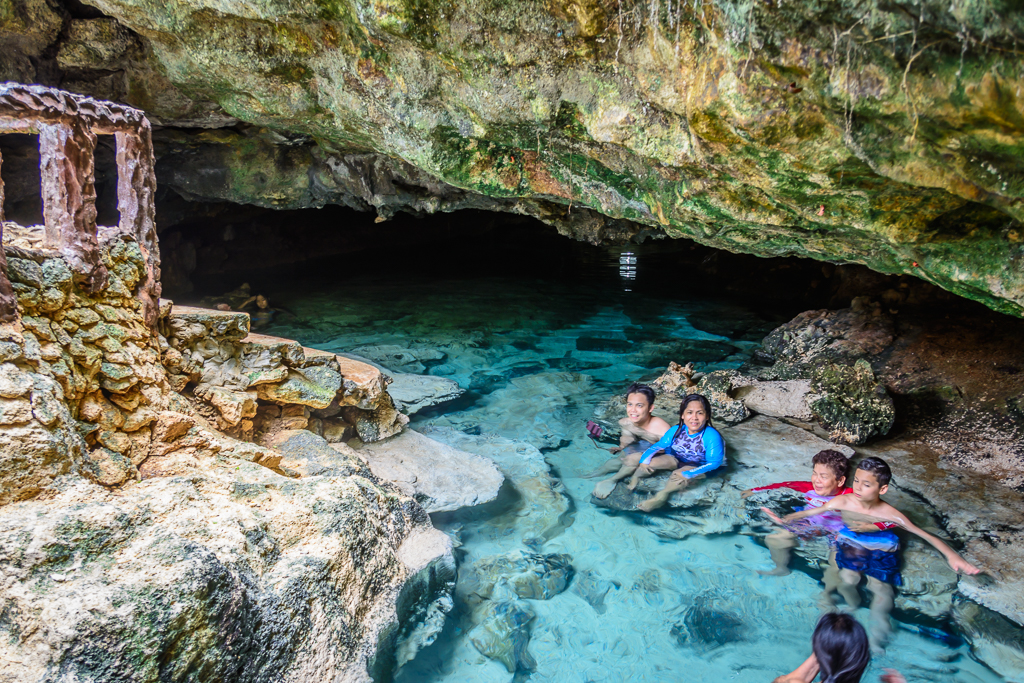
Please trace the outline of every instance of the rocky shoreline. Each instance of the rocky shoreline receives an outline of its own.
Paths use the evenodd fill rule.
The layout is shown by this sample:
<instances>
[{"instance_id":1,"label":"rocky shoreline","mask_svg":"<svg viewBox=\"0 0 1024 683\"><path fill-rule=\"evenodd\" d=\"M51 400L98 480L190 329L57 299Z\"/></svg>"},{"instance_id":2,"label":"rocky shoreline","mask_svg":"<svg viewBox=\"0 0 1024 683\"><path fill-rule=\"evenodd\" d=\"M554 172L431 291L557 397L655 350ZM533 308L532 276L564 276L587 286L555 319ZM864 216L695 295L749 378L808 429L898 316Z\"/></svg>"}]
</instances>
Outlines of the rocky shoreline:
<instances>
[{"instance_id":1,"label":"rocky shoreline","mask_svg":"<svg viewBox=\"0 0 1024 683\"><path fill-rule=\"evenodd\" d=\"M367 681L394 666L393 651L400 641L408 649L433 634L413 629L454 586L454 564L449 537L433 529L424 509L400 488L377 476L342 439L378 440L399 432L406 421L386 393L387 377L370 365L301 347L295 342L249 334L248 315L161 305L157 330L148 327L132 291L146 267L136 242L118 233L99 243L109 283L95 295L80 289L62 255L10 234L5 246L20 319L3 327L0 374L0 475L3 493L0 510L0 595L4 613L0 681L75 679L104 681L202 677L220 680Z\"/></svg>"}]
</instances>

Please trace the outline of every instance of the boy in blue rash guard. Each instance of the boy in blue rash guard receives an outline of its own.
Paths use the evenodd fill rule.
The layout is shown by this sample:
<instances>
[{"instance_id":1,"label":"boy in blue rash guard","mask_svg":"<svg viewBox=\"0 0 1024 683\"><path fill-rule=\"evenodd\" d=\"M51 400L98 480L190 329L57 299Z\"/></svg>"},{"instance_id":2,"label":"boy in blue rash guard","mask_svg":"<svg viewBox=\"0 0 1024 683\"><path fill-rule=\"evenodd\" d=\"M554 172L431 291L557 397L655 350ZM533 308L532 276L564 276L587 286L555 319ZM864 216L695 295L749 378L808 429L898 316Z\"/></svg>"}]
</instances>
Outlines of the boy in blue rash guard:
<instances>
[{"instance_id":1,"label":"boy in blue rash guard","mask_svg":"<svg viewBox=\"0 0 1024 683\"><path fill-rule=\"evenodd\" d=\"M899 539L890 529L898 526L922 538L940 552L954 571L973 575L981 571L968 562L940 539L916 526L900 511L880 499L886 493L892 475L888 464L878 457L868 457L858 463L853 482L853 493L837 496L822 506L793 513L781 518L765 508L765 512L778 524L787 524L803 518L834 512L842 513L846 527L836 537L836 561L846 590L839 589L851 607L858 607L859 599L856 588L865 574L868 578L868 589L872 592L870 641L873 650L881 651L890 631L889 616L893 605L894 585L901 584L898 569ZM887 529L879 532L874 522L881 522Z\"/></svg>"},{"instance_id":2,"label":"boy in blue rash guard","mask_svg":"<svg viewBox=\"0 0 1024 683\"><path fill-rule=\"evenodd\" d=\"M665 504L674 493L687 487L693 479L705 477L720 467L725 463L725 451L724 442L720 434L711 424L711 408L706 398L699 394L691 394L684 398L680 407L680 424L666 432L664 436L641 455L633 472L628 488L633 491L640 479L653 475L657 470L671 469L675 470L667 483L658 494L637 506L639 510L649 512Z\"/></svg>"}]
</instances>

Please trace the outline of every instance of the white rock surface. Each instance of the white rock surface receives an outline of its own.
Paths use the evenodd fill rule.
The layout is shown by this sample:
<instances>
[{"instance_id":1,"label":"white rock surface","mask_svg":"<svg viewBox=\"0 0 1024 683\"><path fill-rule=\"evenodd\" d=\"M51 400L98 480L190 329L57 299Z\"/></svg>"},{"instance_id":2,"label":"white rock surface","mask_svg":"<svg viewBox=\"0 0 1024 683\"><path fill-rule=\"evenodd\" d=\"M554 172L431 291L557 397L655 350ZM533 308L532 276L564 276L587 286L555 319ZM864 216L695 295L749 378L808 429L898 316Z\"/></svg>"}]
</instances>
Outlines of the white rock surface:
<instances>
[{"instance_id":1,"label":"white rock surface","mask_svg":"<svg viewBox=\"0 0 1024 683\"><path fill-rule=\"evenodd\" d=\"M788 417L803 420L813 420L813 414L808 404L811 395L810 380L793 380L789 381L767 381L740 387L735 390L735 397L741 399L749 410L756 413L773 417Z\"/></svg>"},{"instance_id":2,"label":"white rock surface","mask_svg":"<svg viewBox=\"0 0 1024 683\"><path fill-rule=\"evenodd\" d=\"M457 382L449 379L428 375L421 375L401 373L391 373L392 381L388 388L388 392L394 401L399 411L411 416L423 409L459 397L464 391Z\"/></svg>"},{"instance_id":3,"label":"white rock surface","mask_svg":"<svg viewBox=\"0 0 1024 683\"><path fill-rule=\"evenodd\" d=\"M504 478L496 465L490 459L451 447L407 428L402 433L379 442L365 445L358 452L366 458L374 474L397 485L406 493L414 497L429 512L450 511L487 502L496 498Z\"/></svg>"}]
</instances>

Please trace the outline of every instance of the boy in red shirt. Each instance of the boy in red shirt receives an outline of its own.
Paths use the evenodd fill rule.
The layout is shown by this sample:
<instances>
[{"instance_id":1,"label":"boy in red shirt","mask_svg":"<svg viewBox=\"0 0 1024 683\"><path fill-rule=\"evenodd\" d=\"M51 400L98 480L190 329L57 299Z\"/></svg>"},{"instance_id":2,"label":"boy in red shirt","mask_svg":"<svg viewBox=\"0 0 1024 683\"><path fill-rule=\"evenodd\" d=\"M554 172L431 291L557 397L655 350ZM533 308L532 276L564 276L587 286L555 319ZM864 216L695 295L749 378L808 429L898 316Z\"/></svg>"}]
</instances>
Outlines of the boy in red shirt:
<instances>
[{"instance_id":1,"label":"boy in red shirt","mask_svg":"<svg viewBox=\"0 0 1024 683\"><path fill-rule=\"evenodd\" d=\"M854 478L852 494L839 496L818 507L792 513L782 518L763 508L775 522L789 526L808 517L844 514L847 518L846 525L837 536L838 564L841 569L842 593L852 608L859 605L858 585L866 574L868 588L872 595L870 641L873 650L881 651L890 631L889 614L893 606L894 587L901 584L898 568L899 538L890 531L878 532L877 528L890 529L898 526L924 539L943 555L952 570L972 575L978 574L981 570L968 562L939 538L919 528L897 509L881 500L880 496L887 492L892 475L888 464L878 457L868 457L858 463ZM863 526L872 533L862 533Z\"/></svg>"},{"instance_id":2,"label":"boy in red shirt","mask_svg":"<svg viewBox=\"0 0 1024 683\"><path fill-rule=\"evenodd\" d=\"M844 487L849 466L849 460L839 451L825 449L813 456L811 481L789 481L749 489L741 494L744 499L755 492L775 489L786 488L803 493L807 502L802 511L822 507L836 496L851 493L852 489ZM796 546L798 538L808 538L825 535L834 536L843 528L843 520L839 514L824 514L798 526L793 530L781 529L767 536L765 540L775 565L773 570L759 573L772 576L784 576L790 573L789 566L792 550ZM829 562L824 574L825 589L822 600L832 606L831 593L842 587L834 550L829 553Z\"/></svg>"}]
</instances>

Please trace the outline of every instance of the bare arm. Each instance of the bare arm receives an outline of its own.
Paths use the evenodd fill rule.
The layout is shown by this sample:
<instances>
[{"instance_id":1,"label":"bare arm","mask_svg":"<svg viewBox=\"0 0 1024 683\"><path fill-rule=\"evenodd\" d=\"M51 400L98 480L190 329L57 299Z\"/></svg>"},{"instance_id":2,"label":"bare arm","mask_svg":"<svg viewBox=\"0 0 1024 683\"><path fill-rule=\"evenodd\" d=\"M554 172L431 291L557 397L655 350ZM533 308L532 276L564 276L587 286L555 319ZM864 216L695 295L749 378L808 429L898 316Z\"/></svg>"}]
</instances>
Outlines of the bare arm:
<instances>
[{"instance_id":1,"label":"bare arm","mask_svg":"<svg viewBox=\"0 0 1024 683\"><path fill-rule=\"evenodd\" d=\"M619 445L617 449L609 449L613 452L619 452L631 444L637 441L637 437L632 433L625 429L622 429L620 434Z\"/></svg>"},{"instance_id":2,"label":"bare arm","mask_svg":"<svg viewBox=\"0 0 1024 683\"><path fill-rule=\"evenodd\" d=\"M820 668L815 656L812 654L807 660L791 673L774 679L773 683L811 683L818 673Z\"/></svg>"},{"instance_id":3,"label":"bare arm","mask_svg":"<svg viewBox=\"0 0 1024 683\"><path fill-rule=\"evenodd\" d=\"M896 511L891 520L925 540L941 553L954 571L971 575L979 574L981 570L968 562L940 539L916 526L900 512Z\"/></svg>"},{"instance_id":4,"label":"bare arm","mask_svg":"<svg viewBox=\"0 0 1024 683\"><path fill-rule=\"evenodd\" d=\"M835 506L837 500L833 499L824 504L819 508L812 508L809 510L801 510L797 512L792 512L783 517L780 517L767 508L760 508L777 524L786 524L817 515L820 515L837 509Z\"/></svg>"}]
</instances>

